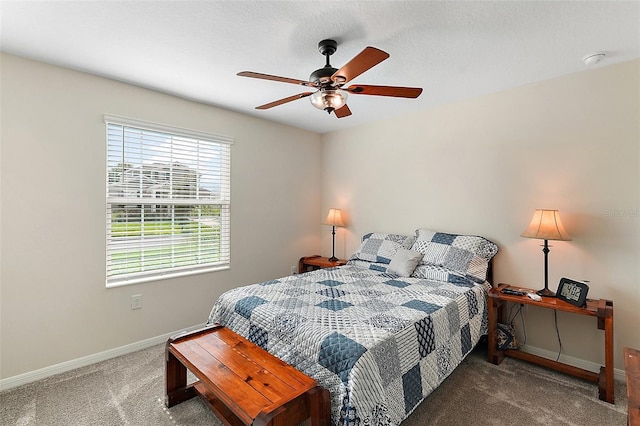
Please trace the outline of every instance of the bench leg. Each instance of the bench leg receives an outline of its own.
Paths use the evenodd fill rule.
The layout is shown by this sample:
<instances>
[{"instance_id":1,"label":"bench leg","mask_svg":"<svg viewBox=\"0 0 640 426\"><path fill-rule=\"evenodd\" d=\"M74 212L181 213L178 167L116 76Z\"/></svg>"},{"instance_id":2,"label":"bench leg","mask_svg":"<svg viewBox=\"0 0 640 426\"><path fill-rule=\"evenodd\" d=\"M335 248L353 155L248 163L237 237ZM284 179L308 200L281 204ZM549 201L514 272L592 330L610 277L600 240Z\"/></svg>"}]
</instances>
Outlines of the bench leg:
<instances>
[{"instance_id":1,"label":"bench leg","mask_svg":"<svg viewBox=\"0 0 640 426\"><path fill-rule=\"evenodd\" d=\"M315 386L304 394L293 400L277 408L270 412L262 412L254 419L253 426L290 426L304 423L307 426L326 426L331 424L330 419L331 414L330 397L329 391L319 386Z\"/></svg>"},{"instance_id":2,"label":"bench leg","mask_svg":"<svg viewBox=\"0 0 640 426\"><path fill-rule=\"evenodd\" d=\"M165 405L169 408L193 397L196 395L195 390L192 386L186 386L187 376L187 369L167 348L165 358L166 356L166 368L165 372L166 384L166 390Z\"/></svg>"},{"instance_id":3,"label":"bench leg","mask_svg":"<svg viewBox=\"0 0 640 426\"><path fill-rule=\"evenodd\" d=\"M325 426L330 424L331 407L330 394L328 390L318 386L308 392L308 394L310 401L310 426Z\"/></svg>"}]
</instances>

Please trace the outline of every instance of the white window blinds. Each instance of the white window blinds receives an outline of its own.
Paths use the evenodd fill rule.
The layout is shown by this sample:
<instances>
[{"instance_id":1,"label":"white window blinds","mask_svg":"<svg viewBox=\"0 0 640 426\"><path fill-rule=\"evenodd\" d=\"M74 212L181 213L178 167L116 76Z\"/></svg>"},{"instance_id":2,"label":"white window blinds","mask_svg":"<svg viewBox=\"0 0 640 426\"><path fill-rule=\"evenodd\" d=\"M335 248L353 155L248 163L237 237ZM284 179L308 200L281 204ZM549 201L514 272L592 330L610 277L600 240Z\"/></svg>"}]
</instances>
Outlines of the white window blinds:
<instances>
[{"instance_id":1,"label":"white window blinds","mask_svg":"<svg viewBox=\"0 0 640 426\"><path fill-rule=\"evenodd\" d=\"M219 136L113 116L105 116L107 135L107 206L106 223L107 245L106 273L107 287L224 268L228 268L230 256L230 153L231 139Z\"/></svg>"}]
</instances>

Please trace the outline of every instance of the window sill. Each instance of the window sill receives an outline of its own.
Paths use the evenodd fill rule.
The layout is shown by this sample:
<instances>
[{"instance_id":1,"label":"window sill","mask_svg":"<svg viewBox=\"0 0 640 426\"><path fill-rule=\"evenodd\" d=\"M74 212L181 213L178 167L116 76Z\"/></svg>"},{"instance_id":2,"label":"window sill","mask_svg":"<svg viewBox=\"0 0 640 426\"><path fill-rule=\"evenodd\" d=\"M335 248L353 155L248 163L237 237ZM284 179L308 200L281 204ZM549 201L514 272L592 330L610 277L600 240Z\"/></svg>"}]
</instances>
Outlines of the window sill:
<instances>
[{"instance_id":1,"label":"window sill","mask_svg":"<svg viewBox=\"0 0 640 426\"><path fill-rule=\"evenodd\" d=\"M138 277L131 277L124 279L115 279L106 282L106 288L112 288L144 283L149 282L175 278L205 273L216 272L230 269L230 265L224 265L222 266L216 266L198 269L192 269L180 271L173 271L151 275L147 275Z\"/></svg>"}]
</instances>

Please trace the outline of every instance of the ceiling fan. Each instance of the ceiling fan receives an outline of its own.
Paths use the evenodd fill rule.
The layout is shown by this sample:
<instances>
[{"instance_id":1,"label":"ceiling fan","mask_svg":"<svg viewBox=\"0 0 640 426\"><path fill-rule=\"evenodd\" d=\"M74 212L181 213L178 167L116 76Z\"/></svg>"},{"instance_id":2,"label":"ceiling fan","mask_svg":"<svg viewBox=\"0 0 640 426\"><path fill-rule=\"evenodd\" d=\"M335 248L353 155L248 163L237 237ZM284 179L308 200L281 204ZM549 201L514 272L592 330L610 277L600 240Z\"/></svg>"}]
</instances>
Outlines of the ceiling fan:
<instances>
[{"instance_id":1,"label":"ceiling fan","mask_svg":"<svg viewBox=\"0 0 640 426\"><path fill-rule=\"evenodd\" d=\"M348 94L370 95L409 98L417 98L422 92L422 88L366 85L352 85L348 87L343 87L346 83L385 60L391 55L374 47L367 47L361 52L339 69L333 68L330 63L330 57L337 49L337 41L328 39L319 42L318 47L320 53L326 57L326 65L322 68L315 70L310 76L308 81L253 72L248 71L238 72L238 76L255 78L295 84L317 89L315 92L309 91L297 94L256 107L261 110L270 108L310 96L311 102L316 108L324 110L329 113L334 112L336 117L342 118L352 114L346 103Z\"/></svg>"}]
</instances>

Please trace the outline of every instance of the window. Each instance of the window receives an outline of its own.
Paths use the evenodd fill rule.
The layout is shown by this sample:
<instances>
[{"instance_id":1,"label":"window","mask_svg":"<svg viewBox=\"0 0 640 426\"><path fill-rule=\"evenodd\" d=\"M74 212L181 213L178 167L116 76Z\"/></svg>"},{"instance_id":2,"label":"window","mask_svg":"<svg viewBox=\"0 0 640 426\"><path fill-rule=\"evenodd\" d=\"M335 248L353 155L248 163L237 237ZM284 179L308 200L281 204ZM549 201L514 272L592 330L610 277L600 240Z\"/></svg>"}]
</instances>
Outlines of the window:
<instances>
[{"instance_id":1,"label":"window","mask_svg":"<svg viewBox=\"0 0 640 426\"><path fill-rule=\"evenodd\" d=\"M228 268L230 259L230 155L231 139L219 136L113 116L105 116L107 145L106 233L107 237L106 281L107 287L134 283L194 273Z\"/></svg>"}]
</instances>

